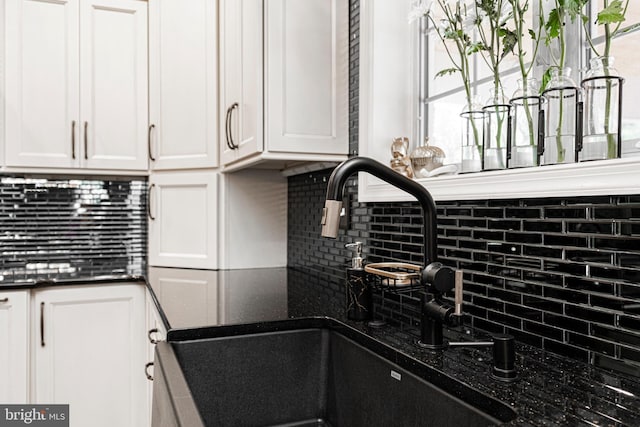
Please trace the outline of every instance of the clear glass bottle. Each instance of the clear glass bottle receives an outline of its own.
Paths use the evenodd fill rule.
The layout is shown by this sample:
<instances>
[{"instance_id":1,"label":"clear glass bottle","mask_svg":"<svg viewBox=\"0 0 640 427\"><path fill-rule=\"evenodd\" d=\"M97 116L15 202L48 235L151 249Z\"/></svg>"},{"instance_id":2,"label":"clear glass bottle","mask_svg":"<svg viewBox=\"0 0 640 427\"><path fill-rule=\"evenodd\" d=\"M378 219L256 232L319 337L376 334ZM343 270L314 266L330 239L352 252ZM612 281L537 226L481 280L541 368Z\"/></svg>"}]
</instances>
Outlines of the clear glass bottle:
<instances>
[{"instance_id":1,"label":"clear glass bottle","mask_svg":"<svg viewBox=\"0 0 640 427\"><path fill-rule=\"evenodd\" d=\"M542 94L545 101L544 107L545 111L544 135L544 150L540 162L545 165L551 164L572 163L576 162L576 150L581 132L577 127L579 123L579 106L581 91L571 76L571 68L561 68L552 69L551 79L546 90Z\"/></svg>"},{"instance_id":2,"label":"clear glass bottle","mask_svg":"<svg viewBox=\"0 0 640 427\"><path fill-rule=\"evenodd\" d=\"M621 136L621 130L622 88L624 80L613 66L614 62L614 57L597 57L590 60L590 67L581 84L584 92L584 120L582 146L579 156L580 161L616 158L620 156Z\"/></svg>"},{"instance_id":3,"label":"clear glass bottle","mask_svg":"<svg viewBox=\"0 0 640 427\"><path fill-rule=\"evenodd\" d=\"M438 147L430 146L428 142L429 138L425 136L424 142L413 150L410 156L411 161L415 178L424 178L429 177L431 171L442 166L445 156L444 151Z\"/></svg>"},{"instance_id":4,"label":"clear glass bottle","mask_svg":"<svg viewBox=\"0 0 640 427\"><path fill-rule=\"evenodd\" d=\"M514 93L510 101L512 108L512 129L509 167L517 168L522 167L538 166L538 128L539 116L542 103L542 97L540 96L538 83L536 78L518 79L518 88Z\"/></svg>"},{"instance_id":5,"label":"clear glass bottle","mask_svg":"<svg viewBox=\"0 0 640 427\"><path fill-rule=\"evenodd\" d=\"M508 127L511 105L504 95L501 88L496 89L492 87L490 96L487 100L483 108L484 116L484 135L483 170L494 170L505 169L507 165L506 159L508 139Z\"/></svg>"},{"instance_id":6,"label":"clear glass bottle","mask_svg":"<svg viewBox=\"0 0 640 427\"><path fill-rule=\"evenodd\" d=\"M463 108L460 114L462 127L462 152L461 173L482 171L484 115L482 104L479 97L475 96Z\"/></svg>"}]
</instances>

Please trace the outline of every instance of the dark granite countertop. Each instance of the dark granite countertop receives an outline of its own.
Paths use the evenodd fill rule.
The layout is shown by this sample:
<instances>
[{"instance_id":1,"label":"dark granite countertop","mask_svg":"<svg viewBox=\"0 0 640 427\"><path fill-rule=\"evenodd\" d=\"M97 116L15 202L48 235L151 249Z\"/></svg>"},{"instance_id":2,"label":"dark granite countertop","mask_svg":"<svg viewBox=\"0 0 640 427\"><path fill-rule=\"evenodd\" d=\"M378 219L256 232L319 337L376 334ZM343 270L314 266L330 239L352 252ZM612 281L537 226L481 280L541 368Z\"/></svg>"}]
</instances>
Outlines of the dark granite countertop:
<instances>
[{"instance_id":1,"label":"dark granite countertop","mask_svg":"<svg viewBox=\"0 0 640 427\"><path fill-rule=\"evenodd\" d=\"M81 277L71 277L56 279L31 279L18 281L0 282L0 291L7 290L27 289L54 286L92 285L96 285L113 283L136 282L146 283L146 279L144 276L130 275L105 275L103 276Z\"/></svg>"},{"instance_id":2,"label":"dark granite countertop","mask_svg":"<svg viewBox=\"0 0 640 427\"><path fill-rule=\"evenodd\" d=\"M168 332L168 340L194 339L213 335L242 333L249 328L267 329L280 321L293 322L311 317L329 317L348 327L393 348L402 358L411 363L424 363L432 368L512 407L519 416L507 425L516 426L635 426L640 425L640 382L636 379L601 369L522 344L517 343L517 365L519 380L513 383L504 383L491 378L491 351L483 348L452 348L442 351L425 350L417 346L418 330L404 330L391 326L372 328L363 323L346 320L344 313L344 294L320 285L323 279L308 272L283 268L268 269L218 271L217 279L206 288L151 289ZM143 277L125 276L107 276L72 280L49 280L1 285L0 290L62 285L144 281ZM445 330L446 337L452 341L475 340L486 340L488 335L463 328Z\"/></svg>"},{"instance_id":3,"label":"dark granite countertop","mask_svg":"<svg viewBox=\"0 0 640 427\"><path fill-rule=\"evenodd\" d=\"M319 285L321 279L308 273L290 269L256 269L258 270L221 272L216 288L217 295L218 313L225 311L228 317L233 310L239 311L233 316L225 318L218 316L219 322L210 325L227 325L222 327L207 328L205 324L186 325L178 316L169 314L167 318L170 327L168 341L188 338L205 337L209 334L241 334L247 323L258 322L258 326L268 328L272 321L320 316L330 317L387 345L407 356L410 361L419 361L435 368L439 371L511 406L518 414L517 419L507 424L517 426L566 425L629 426L640 425L640 382L633 378L610 372L522 344L517 343L517 364L519 379L514 383L504 383L491 378L492 357L490 350L479 348L450 348L444 351L425 350L417 346L418 330L401 330L395 327L370 328L365 323L346 320L344 313L344 294ZM463 327L445 331L445 335L452 341L475 340L486 340L488 336ZM236 299L234 307L226 297L233 294L237 286L243 296ZM165 304L170 303L159 296L158 300L166 315ZM252 289L263 297L251 299ZM281 282L285 271L287 272L285 283ZM175 306L168 310L176 314ZM264 299L266 294L271 294L272 298ZM245 323L242 313L248 316Z\"/></svg>"}]
</instances>

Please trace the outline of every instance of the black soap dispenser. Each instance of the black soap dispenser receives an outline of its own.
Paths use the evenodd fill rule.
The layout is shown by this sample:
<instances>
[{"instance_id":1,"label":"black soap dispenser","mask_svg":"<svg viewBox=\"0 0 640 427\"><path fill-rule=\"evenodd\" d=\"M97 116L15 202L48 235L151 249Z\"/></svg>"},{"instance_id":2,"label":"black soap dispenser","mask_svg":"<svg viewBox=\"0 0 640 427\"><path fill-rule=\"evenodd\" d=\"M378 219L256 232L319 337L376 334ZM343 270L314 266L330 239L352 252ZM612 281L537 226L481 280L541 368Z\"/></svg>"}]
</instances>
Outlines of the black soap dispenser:
<instances>
[{"instance_id":1,"label":"black soap dispenser","mask_svg":"<svg viewBox=\"0 0 640 427\"><path fill-rule=\"evenodd\" d=\"M347 268L346 279L346 311L348 319L360 321L370 320L372 316L372 293L371 288L368 283L366 273L363 266L362 249L362 242L349 243L345 247L355 251L355 255L352 259L352 263L351 268Z\"/></svg>"}]
</instances>

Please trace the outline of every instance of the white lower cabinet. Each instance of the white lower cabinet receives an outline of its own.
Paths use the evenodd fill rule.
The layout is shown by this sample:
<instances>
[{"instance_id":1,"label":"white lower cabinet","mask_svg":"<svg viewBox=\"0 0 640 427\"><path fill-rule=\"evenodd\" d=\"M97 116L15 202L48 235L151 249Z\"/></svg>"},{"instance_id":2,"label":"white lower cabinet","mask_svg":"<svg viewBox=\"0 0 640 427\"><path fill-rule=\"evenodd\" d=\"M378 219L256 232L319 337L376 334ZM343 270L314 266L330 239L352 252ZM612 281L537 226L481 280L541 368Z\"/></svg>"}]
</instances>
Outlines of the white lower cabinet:
<instances>
[{"instance_id":1,"label":"white lower cabinet","mask_svg":"<svg viewBox=\"0 0 640 427\"><path fill-rule=\"evenodd\" d=\"M28 313L29 290L24 290L0 292L0 402L4 404L25 404L28 400Z\"/></svg>"},{"instance_id":2,"label":"white lower cabinet","mask_svg":"<svg viewBox=\"0 0 640 427\"><path fill-rule=\"evenodd\" d=\"M149 425L148 390L143 366L147 362L145 288L139 284L114 284L106 286L74 286L52 287L34 291L32 299L32 348L33 366L31 401L36 404L70 404L70 427L90 426L95 427L135 427Z\"/></svg>"}]
</instances>

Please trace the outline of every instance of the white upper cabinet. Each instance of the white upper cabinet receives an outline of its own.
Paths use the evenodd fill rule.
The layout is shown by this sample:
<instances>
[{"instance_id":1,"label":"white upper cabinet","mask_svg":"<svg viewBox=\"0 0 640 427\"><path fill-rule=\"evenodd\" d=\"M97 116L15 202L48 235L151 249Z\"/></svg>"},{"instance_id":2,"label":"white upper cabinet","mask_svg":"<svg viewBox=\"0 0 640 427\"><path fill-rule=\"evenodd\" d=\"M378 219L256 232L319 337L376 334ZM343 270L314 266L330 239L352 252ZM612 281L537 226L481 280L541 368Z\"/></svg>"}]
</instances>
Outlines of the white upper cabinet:
<instances>
[{"instance_id":1,"label":"white upper cabinet","mask_svg":"<svg viewBox=\"0 0 640 427\"><path fill-rule=\"evenodd\" d=\"M279 167L287 167L299 161L340 161L345 159L348 152L348 2L344 0L310 0L303 2L292 0L221 0L221 48L220 139L222 161L227 171L268 161Z\"/></svg>"},{"instance_id":2,"label":"white upper cabinet","mask_svg":"<svg viewBox=\"0 0 640 427\"><path fill-rule=\"evenodd\" d=\"M154 266L211 269L218 269L218 188L218 173L213 171L183 171L152 174L150 178L149 201L149 265Z\"/></svg>"},{"instance_id":3,"label":"white upper cabinet","mask_svg":"<svg viewBox=\"0 0 640 427\"><path fill-rule=\"evenodd\" d=\"M150 122L148 147L151 170L159 170L216 167L218 155L217 70L217 0L149 0L149 81L150 93L149 104Z\"/></svg>"},{"instance_id":4,"label":"white upper cabinet","mask_svg":"<svg viewBox=\"0 0 640 427\"><path fill-rule=\"evenodd\" d=\"M348 21L347 2L338 0L307 0L303 2L292 0L266 1L266 15L265 48L267 53L265 78L268 91L265 114L265 131L269 150L275 152L286 152L340 154L347 154L348 112Z\"/></svg>"},{"instance_id":5,"label":"white upper cabinet","mask_svg":"<svg viewBox=\"0 0 640 427\"><path fill-rule=\"evenodd\" d=\"M263 0L221 0L221 34L220 47L221 51L220 118L222 123L220 141L222 161L226 164L259 153L263 150L263 46Z\"/></svg>"},{"instance_id":6,"label":"white upper cabinet","mask_svg":"<svg viewBox=\"0 0 640 427\"><path fill-rule=\"evenodd\" d=\"M7 0L5 21L6 29L6 143L6 160L9 165L22 166L72 167L78 163L80 153L78 137L79 121L79 0L51 2L35 0Z\"/></svg>"},{"instance_id":7,"label":"white upper cabinet","mask_svg":"<svg viewBox=\"0 0 640 427\"><path fill-rule=\"evenodd\" d=\"M83 168L117 170L145 170L147 166L145 145L148 119L147 94L147 24L146 2L130 0L63 0L55 1L33 0L7 0L5 13L6 36L6 89L5 124L6 165L12 167Z\"/></svg>"},{"instance_id":8,"label":"white upper cabinet","mask_svg":"<svg viewBox=\"0 0 640 427\"><path fill-rule=\"evenodd\" d=\"M148 119L147 38L147 14L145 2L128 0L92 0L81 2L80 69L80 99L84 166L99 169L147 169L145 144Z\"/></svg>"}]
</instances>

